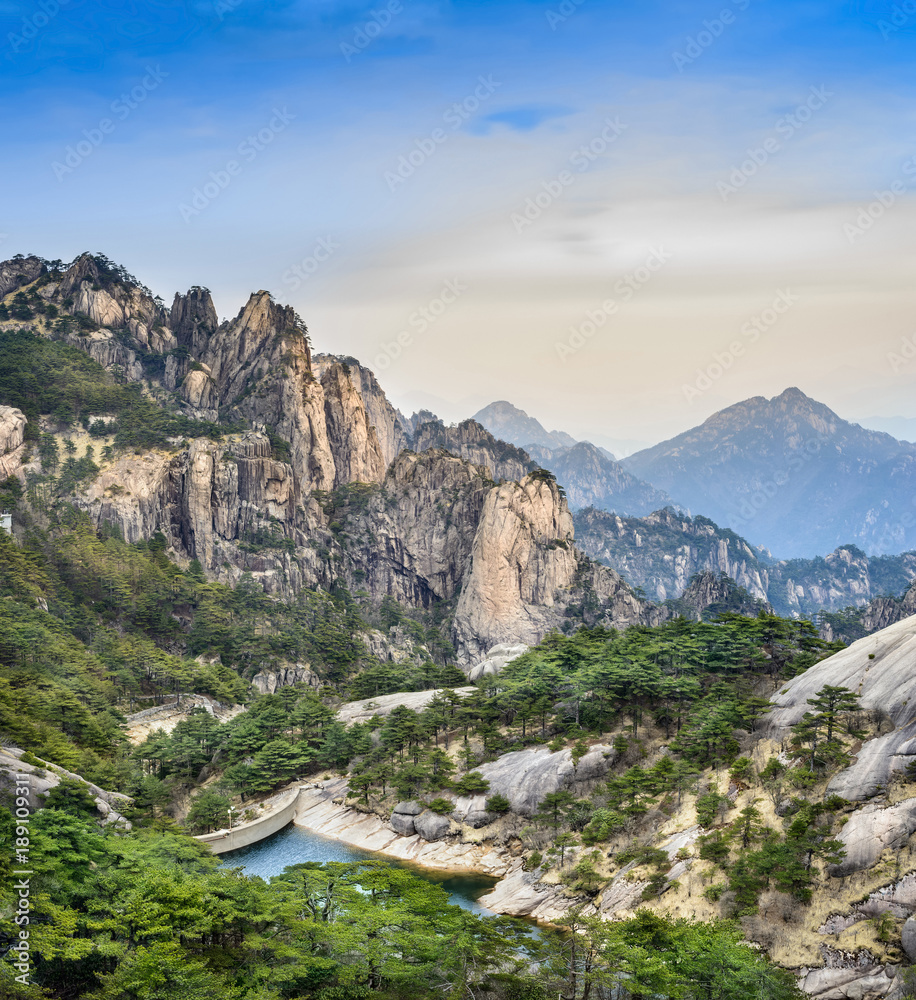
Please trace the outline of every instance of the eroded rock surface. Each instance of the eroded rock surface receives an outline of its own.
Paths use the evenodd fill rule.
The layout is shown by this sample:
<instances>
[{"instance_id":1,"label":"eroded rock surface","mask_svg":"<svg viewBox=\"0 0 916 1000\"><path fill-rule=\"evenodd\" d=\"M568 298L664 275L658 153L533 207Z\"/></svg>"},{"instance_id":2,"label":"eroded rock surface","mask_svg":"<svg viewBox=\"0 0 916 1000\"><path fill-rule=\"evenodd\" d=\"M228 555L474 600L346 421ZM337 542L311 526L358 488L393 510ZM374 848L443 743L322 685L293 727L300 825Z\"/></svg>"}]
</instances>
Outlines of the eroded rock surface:
<instances>
[{"instance_id":1,"label":"eroded rock surface","mask_svg":"<svg viewBox=\"0 0 916 1000\"><path fill-rule=\"evenodd\" d=\"M494 761L483 764L477 769L490 784L489 795L499 794L508 799L512 812L532 817L547 794L581 783L603 779L616 753L610 746L596 745L574 767L570 750L566 749L553 753L546 746L508 753ZM466 814L484 807L480 796L457 800L456 812Z\"/></svg>"}]
</instances>

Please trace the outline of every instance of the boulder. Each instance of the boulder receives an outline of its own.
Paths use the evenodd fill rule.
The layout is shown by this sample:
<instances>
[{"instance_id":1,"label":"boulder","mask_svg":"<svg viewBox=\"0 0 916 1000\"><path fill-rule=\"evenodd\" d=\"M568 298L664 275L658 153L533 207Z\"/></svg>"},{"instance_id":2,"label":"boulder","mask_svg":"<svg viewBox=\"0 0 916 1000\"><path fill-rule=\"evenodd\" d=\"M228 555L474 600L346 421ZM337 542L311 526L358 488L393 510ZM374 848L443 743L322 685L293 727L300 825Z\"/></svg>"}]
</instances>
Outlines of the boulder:
<instances>
[{"instance_id":1,"label":"boulder","mask_svg":"<svg viewBox=\"0 0 916 1000\"><path fill-rule=\"evenodd\" d=\"M406 836L410 836L416 834L414 819L412 815L394 812L391 817L390 822L391 829L398 834Z\"/></svg>"},{"instance_id":2,"label":"boulder","mask_svg":"<svg viewBox=\"0 0 916 1000\"><path fill-rule=\"evenodd\" d=\"M904 951L911 962L916 962L916 917L910 916L905 922L903 926L901 935L902 939L902 946Z\"/></svg>"},{"instance_id":3,"label":"boulder","mask_svg":"<svg viewBox=\"0 0 916 1000\"><path fill-rule=\"evenodd\" d=\"M468 677L470 681L475 682L482 676L495 675L501 672L508 663L529 650L530 646L523 644L512 645L508 644L499 644L488 651L485 659L468 668Z\"/></svg>"},{"instance_id":4,"label":"boulder","mask_svg":"<svg viewBox=\"0 0 916 1000\"><path fill-rule=\"evenodd\" d=\"M420 815L424 810L424 806L414 801L401 801L394 808L393 813L414 817Z\"/></svg>"},{"instance_id":5,"label":"boulder","mask_svg":"<svg viewBox=\"0 0 916 1000\"><path fill-rule=\"evenodd\" d=\"M431 841L441 840L449 831L451 825L449 819L427 810L413 819L413 823L415 830L424 840Z\"/></svg>"},{"instance_id":6,"label":"boulder","mask_svg":"<svg viewBox=\"0 0 916 1000\"><path fill-rule=\"evenodd\" d=\"M898 849L906 843L912 833L916 831L916 796L891 806L873 803L864 806L852 814L838 836L846 851L846 856L841 862L830 869L830 874L843 876L872 867L885 849Z\"/></svg>"},{"instance_id":7,"label":"boulder","mask_svg":"<svg viewBox=\"0 0 916 1000\"><path fill-rule=\"evenodd\" d=\"M815 969L808 972L800 984L803 991L816 1000L879 1000L888 996L894 985L894 978L882 965L852 968L835 968L831 967Z\"/></svg>"},{"instance_id":8,"label":"boulder","mask_svg":"<svg viewBox=\"0 0 916 1000\"><path fill-rule=\"evenodd\" d=\"M511 811L529 817L536 812L545 795L578 783L603 778L616 753L610 746L596 745L580 761L574 769L570 749L565 749L555 753L544 747L512 752L504 755L495 761L484 764L478 770L490 784L489 794L500 794L509 800Z\"/></svg>"},{"instance_id":9,"label":"boulder","mask_svg":"<svg viewBox=\"0 0 916 1000\"><path fill-rule=\"evenodd\" d=\"M495 817L494 815L484 810L473 810L468 813L465 819L466 823L473 828L477 829L488 825L494 821Z\"/></svg>"}]
</instances>

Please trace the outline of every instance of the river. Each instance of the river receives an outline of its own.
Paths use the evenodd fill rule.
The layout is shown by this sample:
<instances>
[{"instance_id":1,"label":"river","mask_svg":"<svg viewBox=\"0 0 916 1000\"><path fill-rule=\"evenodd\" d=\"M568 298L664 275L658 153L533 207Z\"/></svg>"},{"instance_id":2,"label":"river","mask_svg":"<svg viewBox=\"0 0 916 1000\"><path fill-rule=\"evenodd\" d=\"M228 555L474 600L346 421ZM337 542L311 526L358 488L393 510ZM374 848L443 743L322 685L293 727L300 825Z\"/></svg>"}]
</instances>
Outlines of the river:
<instances>
[{"instance_id":1,"label":"river","mask_svg":"<svg viewBox=\"0 0 916 1000\"><path fill-rule=\"evenodd\" d=\"M268 878L281 874L285 867L306 862L350 862L368 860L380 860L397 867L407 869L428 882L442 886L448 893L452 903L477 914L492 915L491 911L480 905L477 900L491 889L498 880L488 876L469 873L453 873L430 870L379 854L347 845L292 824L277 833L251 846L221 855L222 862L230 867L242 867L247 875Z\"/></svg>"}]
</instances>

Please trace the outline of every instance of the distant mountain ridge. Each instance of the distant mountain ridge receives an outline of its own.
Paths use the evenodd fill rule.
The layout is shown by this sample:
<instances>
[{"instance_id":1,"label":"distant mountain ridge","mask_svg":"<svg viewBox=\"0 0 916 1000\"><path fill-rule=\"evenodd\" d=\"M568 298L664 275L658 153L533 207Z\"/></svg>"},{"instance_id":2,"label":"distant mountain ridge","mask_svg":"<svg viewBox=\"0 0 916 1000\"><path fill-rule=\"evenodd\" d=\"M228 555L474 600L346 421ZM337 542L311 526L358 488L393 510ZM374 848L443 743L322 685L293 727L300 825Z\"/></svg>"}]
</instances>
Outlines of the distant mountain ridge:
<instances>
[{"instance_id":1,"label":"distant mountain ridge","mask_svg":"<svg viewBox=\"0 0 916 1000\"><path fill-rule=\"evenodd\" d=\"M549 449L570 448L578 442L570 435L561 431L547 431L539 421L507 401L495 401L474 414L471 418L489 430L495 437L525 449L529 446L536 445Z\"/></svg>"},{"instance_id":2,"label":"distant mountain ridge","mask_svg":"<svg viewBox=\"0 0 916 1000\"><path fill-rule=\"evenodd\" d=\"M728 528L721 528L705 516L690 517L668 508L643 518L626 517L596 509L579 510L574 516L577 543L589 556L613 568L651 600L659 602L679 598L697 573L725 574L756 599L770 603L779 615L814 618L820 611L835 612L902 595L916 578L916 552L870 557L854 545L844 545L823 557L776 561ZM890 623L886 617L875 616L876 629Z\"/></svg>"},{"instance_id":3,"label":"distant mountain ridge","mask_svg":"<svg viewBox=\"0 0 916 1000\"><path fill-rule=\"evenodd\" d=\"M554 473L566 492L571 511L593 506L627 515L644 515L675 502L669 494L638 478L623 467L608 450L587 441L576 441L563 431L546 431L541 423L509 402L500 401L483 408L472 419L486 428L497 438L522 448L542 466Z\"/></svg>"},{"instance_id":4,"label":"distant mountain ridge","mask_svg":"<svg viewBox=\"0 0 916 1000\"><path fill-rule=\"evenodd\" d=\"M916 487L916 446L843 420L829 408L794 387L771 399L756 396L720 411L699 426L623 460L622 465L634 475L675 496L681 503L780 555L811 557L850 542L876 555L916 548L916 511L912 510Z\"/></svg>"}]
</instances>

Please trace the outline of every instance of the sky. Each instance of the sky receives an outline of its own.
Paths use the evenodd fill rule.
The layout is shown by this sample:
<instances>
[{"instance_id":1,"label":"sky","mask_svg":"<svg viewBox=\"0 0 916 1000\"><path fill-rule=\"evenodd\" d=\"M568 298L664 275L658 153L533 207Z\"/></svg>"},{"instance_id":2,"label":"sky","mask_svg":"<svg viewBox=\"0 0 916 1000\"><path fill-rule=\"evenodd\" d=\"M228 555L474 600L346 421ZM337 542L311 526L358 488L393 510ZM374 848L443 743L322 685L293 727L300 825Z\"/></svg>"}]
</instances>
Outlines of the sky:
<instances>
[{"instance_id":1,"label":"sky","mask_svg":"<svg viewBox=\"0 0 916 1000\"><path fill-rule=\"evenodd\" d=\"M916 419L916 251L915 4L797 0L449 2L402 0L0 0L0 77L3 126L0 258L28 252L68 260L85 250L107 253L167 300L196 283L211 288L220 317L234 317L252 291L267 289L296 308L309 326L315 350L353 356L375 371L392 400L407 412L424 407L458 421L493 400L508 399L549 426L626 451L672 436L741 399L797 386L850 420Z\"/></svg>"}]
</instances>

